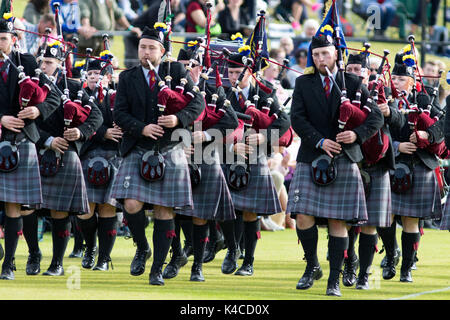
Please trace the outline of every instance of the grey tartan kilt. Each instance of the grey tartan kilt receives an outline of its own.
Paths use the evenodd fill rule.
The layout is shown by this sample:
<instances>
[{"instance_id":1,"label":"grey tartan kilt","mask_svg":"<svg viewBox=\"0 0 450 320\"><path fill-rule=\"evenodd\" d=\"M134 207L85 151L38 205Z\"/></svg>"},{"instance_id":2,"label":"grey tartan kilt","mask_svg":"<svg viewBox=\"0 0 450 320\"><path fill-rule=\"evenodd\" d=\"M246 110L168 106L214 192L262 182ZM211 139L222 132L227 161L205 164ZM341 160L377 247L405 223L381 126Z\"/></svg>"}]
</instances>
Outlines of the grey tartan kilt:
<instances>
[{"instance_id":1,"label":"grey tartan kilt","mask_svg":"<svg viewBox=\"0 0 450 320\"><path fill-rule=\"evenodd\" d=\"M443 230L450 230L450 201L448 196L446 201L445 206L441 220L440 229Z\"/></svg>"},{"instance_id":2,"label":"grey tartan kilt","mask_svg":"<svg viewBox=\"0 0 450 320\"><path fill-rule=\"evenodd\" d=\"M282 212L281 206L269 168L266 156L263 154L257 157L257 164L250 164L250 178L249 185L244 189L240 191L236 191L230 188L230 191L234 207L237 210L255 213L259 215L270 215ZM226 175L231 165L227 164L221 166L225 175Z\"/></svg>"},{"instance_id":3,"label":"grey tartan kilt","mask_svg":"<svg viewBox=\"0 0 450 320\"><path fill-rule=\"evenodd\" d=\"M442 209L440 191L434 170L432 170L419 163L413 167L413 181L412 188L404 194L397 194L392 191L392 212L396 215L428 219L439 219L442 213Z\"/></svg>"},{"instance_id":4,"label":"grey tartan kilt","mask_svg":"<svg viewBox=\"0 0 450 320\"><path fill-rule=\"evenodd\" d=\"M389 227L391 224L392 207L391 202L391 191L389 170L379 165L373 167L364 169L371 177L371 186L369 195L366 199L366 205L368 217L368 221L363 225L378 227Z\"/></svg>"},{"instance_id":5,"label":"grey tartan kilt","mask_svg":"<svg viewBox=\"0 0 450 320\"><path fill-rule=\"evenodd\" d=\"M365 196L363 184L357 164L351 162L346 156L336 159L337 171L337 175L336 179L332 184L325 186L319 186L314 183L311 176L311 163L298 162L289 190L288 199L287 211L294 219L296 214L301 214L308 215L320 218L342 220L352 223L366 222L368 219Z\"/></svg>"},{"instance_id":6,"label":"grey tartan kilt","mask_svg":"<svg viewBox=\"0 0 450 320\"><path fill-rule=\"evenodd\" d=\"M194 206L193 210L188 210L179 213L181 214L195 217L206 220L218 220L222 221L227 220L232 220L236 219L232 198L224 175L221 167L218 153L216 151L213 164L208 164L204 163L200 164L201 174L201 183L192 189Z\"/></svg>"},{"instance_id":7,"label":"grey tartan kilt","mask_svg":"<svg viewBox=\"0 0 450 320\"><path fill-rule=\"evenodd\" d=\"M191 185L189 171L186 158L183 149L177 148L162 153L165 159L165 173L163 179L158 181L150 182L143 179L140 174L141 158L145 151L135 149L124 158L120 164L118 173L112 187L111 197L116 199L123 204L123 199L133 199L148 204L174 208L176 207L185 210L193 207Z\"/></svg>"},{"instance_id":8,"label":"grey tartan kilt","mask_svg":"<svg viewBox=\"0 0 450 320\"><path fill-rule=\"evenodd\" d=\"M87 154L83 156L81 161L83 170L88 197L90 203L103 204L109 204L120 208L121 206L115 199L111 197L112 187L117 175L119 166L122 159L118 156L118 152L113 150L105 150L98 148L88 152ZM104 186L96 186L89 183L87 179L88 165L90 160L95 157L102 157L106 159L110 165L110 180L108 184Z\"/></svg>"},{"instance_id":9,"label":"grey tartan kilt","mask_svg":"<svg viewBox=\"0 0 450 320\"><path fill-rule=\"evenodd\" d=\"M37 154L35 146L32 142L27 139L18 145L19 159L19 164L17 169L11 172L5 173L0 172L0 202L16 203L30 206L34 208L38 208L42 202L42 198L41 179L39 171L39 166Z\"/></svg>"},{"instance_id":10,"label":"grey tartan kilt","mask_svg":"<svg viewBox=\"0 0 450 320\"><path fill-rule=\"evenodd\" d=\"M43 201L42 208L69 213L77 215L89 213L89 202L81 162L77 153L68 149L62 156L62 164L55 176L49 177L41 176L42 184L42 189Z\"/></svg>"}]
</instances>

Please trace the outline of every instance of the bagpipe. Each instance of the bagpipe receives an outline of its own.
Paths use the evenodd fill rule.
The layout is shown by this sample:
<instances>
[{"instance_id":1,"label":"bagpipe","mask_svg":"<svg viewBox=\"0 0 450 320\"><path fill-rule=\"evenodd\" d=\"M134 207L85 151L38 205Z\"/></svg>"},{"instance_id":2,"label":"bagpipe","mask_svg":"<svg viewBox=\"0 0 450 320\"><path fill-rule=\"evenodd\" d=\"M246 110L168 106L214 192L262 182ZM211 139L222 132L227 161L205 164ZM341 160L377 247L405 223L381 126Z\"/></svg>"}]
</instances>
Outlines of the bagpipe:
<instances>
[{"instance_id":1,"label":"bagpipe","mask_svg":"<svg viewBox=\"0 0 450 320\"><path fill-rule=\"evenodd\" d=\"M270 115L271 106L274 101L270 96L267 100L265 106L261 106L259 102L260 98L259 93L260 88L266 93L275 95L272 89L263 84L261 80L261 66L263 58L261 55L263 48L263 43L265 28L265 11L261 10L258 15L259 16L259 20L255 28L259 26L259 34L256 49L256 76L254 77L256 84L256 92L253 98L254 103L248 103L246 106L245 114L252 116L253 120L253 128L258 134L260 130L266 130L280 115L284 110L284 108L280 108ZM288 130L278 139L278 146L283 147L287 147L293 142L293 130L291 125ZM285 60L283 68L287 67L288 60ZM282 71L278 76L278 81L281 81ZM283 105L286 106L287 102Z\"/></svg>"},{"instance_id":2,"label":"bagpipe","mask_svg":"<svg viewBox=\"0 0 450 320\"><path fill-rule=\"evenodd\" d=\"M417 85L412 86L412 96L413 100L412 104L409 103L408 98L405 94L399 95L406 108L401 110L402 113L407 114L408 118L408 122L411 131L415 133L417 141L416 146L421 149L424 149L440 158L447 158L449 155L449 151L446 146L444 141L431 144L428 139L424 139L419 136L418 131L425 131L432 126L445 115L445 110L440 110L433 118L431 115L432 106L438 94L439 82L438 80L436 85L433 89L430 97L426 92L423 86L420 93L417 92ZM413 35L407 37L415 56L414 43L415 39ZM439 79L441 76L443 71L439 70ZM414 74L414 85L416 83L415 72ZM414 65L413 68L417 69Z\"/></svg>"}]
</instances>

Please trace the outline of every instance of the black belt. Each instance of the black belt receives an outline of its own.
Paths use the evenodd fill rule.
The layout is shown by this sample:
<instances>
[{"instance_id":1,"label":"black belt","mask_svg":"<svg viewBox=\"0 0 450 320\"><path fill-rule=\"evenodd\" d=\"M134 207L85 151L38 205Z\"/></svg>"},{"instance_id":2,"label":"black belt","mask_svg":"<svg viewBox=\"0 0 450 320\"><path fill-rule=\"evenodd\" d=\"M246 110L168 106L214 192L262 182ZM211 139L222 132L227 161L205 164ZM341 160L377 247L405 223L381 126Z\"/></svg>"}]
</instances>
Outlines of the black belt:
<instances>
[{"instance_id":1,"label":"black belt","mask_svg":"<svg viewBox=\"0 0 450 320\"><path fill-rule=\"evenodd\" d=\"M3 136L3 141L8 141L12 143L15 142L15 144L18 144L20 142L24 142L27 138L26 134L22 132L16 134L14 133L9 132L5 132Z\"/></svg>"}]
</instances>

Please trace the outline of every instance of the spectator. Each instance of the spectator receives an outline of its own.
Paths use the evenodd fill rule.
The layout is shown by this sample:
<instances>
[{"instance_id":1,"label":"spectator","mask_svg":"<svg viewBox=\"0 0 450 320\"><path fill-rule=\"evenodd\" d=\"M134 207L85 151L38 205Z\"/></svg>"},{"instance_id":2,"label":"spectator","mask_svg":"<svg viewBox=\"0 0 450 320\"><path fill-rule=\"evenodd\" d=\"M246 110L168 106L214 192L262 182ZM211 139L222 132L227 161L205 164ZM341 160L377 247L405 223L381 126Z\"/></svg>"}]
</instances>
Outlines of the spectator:
<instances>
[{"instance_id":1,"label":"spectator","mask_svg":"<svg viewBox=\"0 0 450 320\"><path fill-rule=\"evenodd\" d=\"M294 43L291 37L282 37L279 44L280 48L285 52L287 58L291 60L291 57L293 57L294 49ZM294 62L293 60L292 62Z\"/></svg>"},{"instance_id":2,"label":"spectator","mask_svg":"<svg viewBox=\"0 0 450 320\"><path fill-rule=\"evenodd\" d=\"M289 82L291 88L294 88L297 77L301 75L300 73L303 73L306 67L307 61L307 54L308 50L306 48L296 49L294 56L295 56L296 64L290 67L292 70L288 70L286 75Z\"/></svg>"},{"instance_id":3,"label":"spectator","mask_svg":"<svg viewBox=\"0 0 450 320\"><path fill-rule=\"evenodd\" d=\"M430 13L427 18L427 24L429 27L429 34L433 36L434 28L433 28L436 24L437 20L437 16L439 9L440 0L426 0L428 4L430 1L431 3ZM411 31L414 35L417 30L417 27L422 25L422 1L426 1L424 0L420 0L418 1L417 2L417 7L415 16L412 20ZM428 12L428 7L427 10Z\"/></svg>"},{"instance_id":4,"label":"spectator","mask_svg":"<svg viewBox=\"0 0 450 320\"><path fill-rule=\"evenodd\" d=\"M35 56L37 54L39 46L40 46L44 38L34 33L44 34L46 29L49 28L53 31L49 34L55 38L57 34L56 29L56 24L54 16L50 13L44 15L40 18L39 23L35 25L30 23L26 21L22 21L23 25L23 29L32 32L26 32L21 42L21 47L25 53L29 53ZM19 38L20 41L20 35Z\"/></svg>"},{"instance_id":5,"label":"spectator","mask_svg":"<svg viewBox=\"0 0 450 320\"><path fill-rule=\"evenodd\" d=\"M162 1L155 1L148 7L149 8L136 18L132 23L134 26L142 30L146 27L153 28L155 23L158 22L158 12ZM125 56L124 63L126 68L130 68L134 66L139 64L138 55L137 51L139 39L133 32L124 37L125 52ZM181 0L171 0L171 11L174 16L172 19L172 27L176 30L179 25L185 20L185 15L181 8Z\"/></svg>"},{"instance_id":6,"label":"spectator","mask_svg":"<svg viewBox=\"0 0 450 320\"><path fill-rule=\"evenodd\" d=\"M79 0L81 25L88 29L91 27L95 28L95 31L99 30L104 31L114 31L116 22L129 31L134 32L139 38L141 34L140 29L130 24L114 0ZM103 49L102 35L94 36L88 34L86 35L80 35L80 40L78 48L81 53L85 52L86 48L93 48L93 55L98 56Z\"/></svg>"},{"instance_id":7,"label":"spectator","mask_svg":"<svg viewBox=\"0 0 450 320\"><path fill-rule=\"evenodd\" d=\"M382 1L374 0L361 0L361 12L370 12L369 7L377 6L380 10L380 16L381 20L380 22L380 26L374 26L374 37L377 39L386 39L385 32L390 25L395 16L396 11L395 6L392 0L386 0ZM377 21L378 19L373 20Z\"/></svg>"},{"instance_id":8,"label":"spectator","mask_svg":"<svg viewBox=\"0 0 450 320\"><path fill-rule=\"evenodd\" d=\"M117 5L118 3L119 8L121 8L125 16L128 20L128 21L132 21L138 17L138 15L142 13L143 5L140 0L136 0L132 1L128 0L117 0ZM159 1L154 1L157 2Z\"/></svg>"},{"instance_id":9,"label":"spectator","mask_svg":"<svg viewBox=\"0 0 450 320\"><path fill-rule=\"evenodd\" d=\"M280 4L276 9L276 13L280 15L286 22L292 23L292 27L296 30L300 30L301 25L308 17L306 7L308 7L313 11L317 11L321 7L321 3L313 3L309 0L281 0Z\"/></svg>"},{"instance_id":10,"label":"spectator","mask_svg":"<svg viewBox=\"0 0 450 320\"><path fill-rule=\"evenodd\" d=\"M382 59L373 55L370 55L369 58L369 64L370 66L368 72L369 70L369 82L376 79L376 77L377 71L382 61Z\"/></svg>"},{"instance_id":11,"label":"spectator","mask_svg":"<svg viewBox=\"0 0 450 320\"><path fill-rule=\"evenodd\" d=\"M38 24L39 21L41 16L45 14L50 12L50 8L49 4L50 0L29 0L24 10L23 17L26 21L32 24Z\"/></svg>"},{"instance_id":12,"label":"spectator","mask_svg":"<svg viewBox=\"0 0 450 320\"><path fill-rule=\"evenodd\" d=\"M320 26L319 22L317 20L313 19L309 19L304 22L303 27L303 31L300 35L300 38L305 38L309 40L303 41L295 41L294 39L294 48L304 48L308 49L309 48L310 40L317 32Z\"/></svg>"},{"instance_id":13,"label":"spectator","mask_svg":"<svg viewBox=\"0 0 450 320\"><path fill-rule=\"evenodd\" d=\"M91 37L96 31L94 27L81 26L80 19L80 9L77 0L51 0L51 6L54 13L54 3L59 3L60 7L60 17L62 33L65 40L70 40L74 34L79 34L85 37Z\"/></svg>"},{"instance_id":14,"label":"spectator","mask_svg":"<svg viewBox=\"0 0 450 320\"><path fill-rule=\"evenodd\" d=\"M242 26L250 24L250 17L246 10L242 6L243 0L230 0L224 10L220 11L218 15L218 21L221 27L222 34L224 34L226 39L230 39L233 34L240 32L246 37L250 35L252 30Z\"/></svg>"},{"instance_id":15,"label":"spectator","mask_svg":"<svg viewBox=\"0 0 450 320\"><path fill-rule=\"evenodd\" d=\"M207 11L206 4L209 0L192 0L187 4L186 17L186 21L185 32L204 33L204 29L206 28L207 21L206 17L207 15ZM213 28L216 24L218 13L225 8L225 6L222 0L218 0L218 4L216 6L212 11L211 22L211 32L213 35ZM216 29L215 33L220 33L220 31ZM219 26L219 30L221 25L216 25Z\"/></svg>"}]
</instances>

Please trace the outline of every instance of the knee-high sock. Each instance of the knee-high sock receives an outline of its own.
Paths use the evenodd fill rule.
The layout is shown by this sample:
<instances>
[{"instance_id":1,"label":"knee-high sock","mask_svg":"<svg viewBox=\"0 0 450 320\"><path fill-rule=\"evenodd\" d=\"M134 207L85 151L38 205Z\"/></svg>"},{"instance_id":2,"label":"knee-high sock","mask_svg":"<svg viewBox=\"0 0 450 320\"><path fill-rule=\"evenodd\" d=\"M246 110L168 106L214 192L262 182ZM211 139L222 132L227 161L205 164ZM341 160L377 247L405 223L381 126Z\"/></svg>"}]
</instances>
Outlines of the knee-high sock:
<instances>
[{"instance_id":1,"label":"knee-high sock","mask_svg":"<svg viewBox=\"0 0 450 320\"><path fill-rule=\"evenodd\" d=\"M124 209L124 217L127 223L127 225L133 237L133 241L136 243L138 250L148 250L149 246L146 236L145 231L145 212L143 208L141 210L134 214L127 213Z\"/></svg>"},{"instance_id":2,"label":"knee-high sock","mask_svg":"<svg viewBox=\"0 0 450 320\"><path fill-rule=\"evenodd\" d=\"M53 254L52 263L57 263L63 264L63 259L67 246L68 242L70 238L70 233L71 223L69 217L61 219L57 219L53 218L52 221L52 230L53 250Z\"/></svg>"},{"instance_id":3,"label":"knee-high sock","mask_svg":"<svg viewBox=\"0 0 450 320\"><path fill-rule=\"evenodd\" d=\"M317 226L315 225L308 229L302 230L297 227L296 229L298 238L302 246L308 266L318 266L319 264L317 254L318 232Z\"/></svg>"},{"instance_id":4,"label":"knee-high sock","mask_svg":"<svg viewBox=\"0 0 450 320\"><path fill-rule=\"evenodd\" d=\"M203 261L203 257L207 241L208 242L209 241L208 236L210 229L208 224L200 225L195 225L194 223L193 228L193 245L194 259L194 263L199 264L201 265Z\"/></svg>"},{"instance_id":5,"label":"knee-high sock","mask_svg":"<svg viewBox=\"0 0 450 320\"><path fill-rule=\"evenodd\" d=\"M235 229L235 236L237 245L240 246L242 252L243 247L242 242L241 242L244 236L244 230L243 215L241 214L236 214L236 219L234 220L235 226L234 231Z\"/></svg>"},{"instance_id":6,"label":"knee-high sock","mask_svg":"<svg viewBox=\"0 0 450 320\"><path fill-rule=\"evenodd\" d=\"M117 233L117 217L111 217L107 218L99 217L98 220L98 227L99 249L99 259L109 259L112 250L114 245Z\"/></svg>"},{"instance_id":7,"label":"knee-high sock","mask_svg":"<svg viewBox=\"0 0 450 320\"><path fill-rule=\"evenodd\" d=\"M408 233L403 231L401 239L402 239L402 262L401 269L403 272L406 271L412 267L414 260L415 254L418 249L419 244L420 240L420 233Z\"/></svg>"},{"instance_id":8,"label":"knee-high sock","mask_svg":"<svg viewBox=\"0 0 450 320\"><path fill-rule=\"evenodd\" d=\"M362 233L360 234L359 247L360 270L360 274L369 273L373 260L376 249L378 238L377 234L371 235Z\"/></svg>"},{"instance_id":9,"label":"knee-high sock","mask_svg":"<svg viewBox=\"0 0 450 320\"><path fill-rule=\"evenodd\" d=\"M4 234L5 240L5 249L4 264L11 262L15 255L19 237L20 233L21 235L23 226L22 217L13 218L6 216L5 219L5 230Z\"/></svg>"},{"instance_id":10,"label":"knee-high sock","mask_svg":"<svg viewBox=\"0 0 450 320\"><path fill-rule=\"evenodd\" d=\"M170 248L172 240L175 236L174 226L174 219L164 220L154 219L153 242L153 248L154 246L153 255L153 263L151 269L151 273L160 272L164 263Z\"/></svg>"},{"instance_id":11,"label":"knee-high sock","mask_svg":"<svg viewBox=\"0 0 450 320\"><path fill-rule=\"evenodd\" d=\"M188 219L190 220L180 220L180 225L184 235L186 241L185 244L187 246L192 246L192 240L193 226L192 219Z\"/></svg>"},{"instance_id":12,"label":"knee-high sock","mask_svg":"<svg viewBox=\"0 0 450 320\"><path fill-rule=\"evenodd\" d=\"M238 247L237 246L235 235L235 224L234 220L227 220L219 223L221 227L224 237L225 242L227 246L228 250L234 250Z\"/></svg>"},{"instance_id":13,"label":"knee-high sock","mask_svg":"<svg viewBox=\"0 0 450 320\"><path fill-rule=\"evenodd\" d=\"M207 222L207 224L209 228L209 240L213 246L215 244L219 237L219 234L217 229L216 222L215 220L211 220Z\"/></svg>"},{"instance_id":14,"label":"knee-high sock","mask_svg":"<svg viewBox=\"0 0 450 320\"><path fill-rule=\"evenodd\" d=\"M386 253L387 256L393 257L395 253L395 249L397 248L396 241L396 223L394 220L391 226L392 227L384 228L377 228L377 231L383 243Z\"/></svg>"},{"instance_id":15,"label":"knee-high sock","mask_svg":"<svg viewBox=\"0 0 450 320\"><path fill-rule=\"evenodd\" d=\"M341 271L344 260L344 252L348 247L348 237L336 237L329 235L328 247L329 257L330 272L329 276L329 280L338 279Z\"/></svg>"},{"instance_id":16,"label":"knee-high sock","mask_svg":"<svg viewBox=\"0 0 450 320\"><path fill-rule=\"evenodd\" d=\"M38 220L37 216L35 212L25 216L22 216L23 226L23 234L27 243L28 247L29 253L35 253L39 251L38 238Z\"/></svg>"},{"instance_id":17,"label":"knee-high sock","mask_svg":"<svg viewBox=\"0 0 450 320\"><path fill-rule=\"evenodd\" d=\"M83 248L83 244L84 240L83 235L81 231L81 228L77 220L79 219L75 216L70 216L70 218L72 225L72 231L74 239L74 244L73 251L80 250Z\"/></svg>"},{"instance_id":18,"label":"knee-high sock","mask_svg":"<svg viewBox=\"0 0 450 320\"><path fill-rule=\"evenodd\" d=\"M96 246L97 230L97 224L98 226L97 217L95 213L88 219L80 219L79 217L77 222L81 229L86 245L87 249L91 249L95 247Z\"/></svg>"},{"instance_id":19,"label":"knee-high sock","mask_svg":"<svg viewBox=\"0 0 450 320\"><path fill-rule=\"evenodd\" d=\"M355 244L358 237L358 235L357 231L358 231L357 227L352 226L348 231L349 243L347 250L347 254L349 259L352 260L354 259L356 255L355 250Z\"/></svg>"},{"instance_id":20,"label":"knee-high sock","mask_svg":"<svg viewBox=\"0 0 450 320\"><path fill-rule=\"evenodd\" d=\"M181 220L180 220L177 215L174 220L174 224L175 228L174 227L175 232L175 236L172 240L171 246L172 250L172 257L180 256L181 254L182 249L181 242Z\"/></svg>"},{"instance_id":21,"label":"knee-high sock","mask_svg":"<svg viewBox=\"0 0 450 320\"><path fill-rule=\"evenodd\" d=\"M254 257L254 253L256 248L257 242L260 237L260 219L253 221L244 221L244 227L245 249L245 253L244 264L253 264Z\"/></svg>"}]
</instances>

